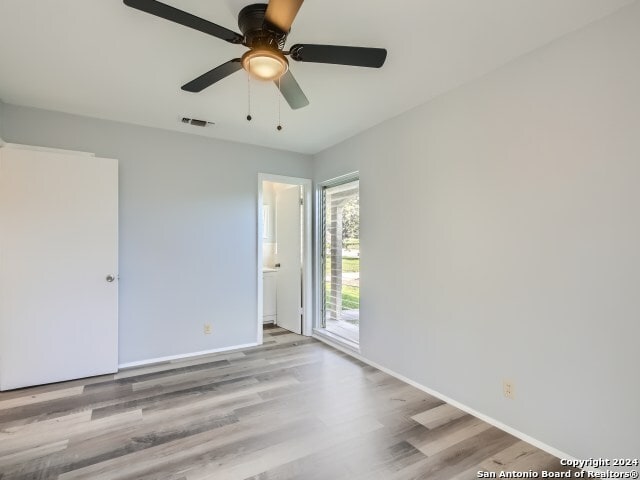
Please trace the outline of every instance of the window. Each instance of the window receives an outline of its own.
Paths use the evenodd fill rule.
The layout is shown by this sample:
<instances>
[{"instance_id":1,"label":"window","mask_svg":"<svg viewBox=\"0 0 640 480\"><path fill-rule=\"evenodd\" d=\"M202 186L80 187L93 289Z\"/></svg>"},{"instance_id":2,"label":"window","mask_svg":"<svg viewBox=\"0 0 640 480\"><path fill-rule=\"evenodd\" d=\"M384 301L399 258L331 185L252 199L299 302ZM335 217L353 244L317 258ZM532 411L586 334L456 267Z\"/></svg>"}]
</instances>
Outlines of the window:
<instances>
[{"instance_id":1,"label":"window","mask_svg":"<svg viewBox=\"0 0 640 480\"><path fill-rule=\"evenodd\" d=\"M322 255L324 278L322 319L322 327L332 334L354 343L359 344L360 304L360 241L359 218L359 180L352 180L338 185L324 186L322 192Z\"/></svg>"}]
</instances>

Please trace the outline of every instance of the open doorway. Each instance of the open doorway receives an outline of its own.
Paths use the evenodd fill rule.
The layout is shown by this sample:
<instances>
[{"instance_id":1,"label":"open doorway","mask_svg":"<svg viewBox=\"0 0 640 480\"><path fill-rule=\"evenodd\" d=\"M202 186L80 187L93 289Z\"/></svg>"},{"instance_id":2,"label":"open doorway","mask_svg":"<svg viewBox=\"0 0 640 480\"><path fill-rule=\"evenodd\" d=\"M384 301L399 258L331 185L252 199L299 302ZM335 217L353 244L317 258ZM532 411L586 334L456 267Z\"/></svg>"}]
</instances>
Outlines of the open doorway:
<instances>
[{"instance_id":1,"label":"open doorway","mask_svg":"<svg viewBox=\"0 0 640 480\"><path fill-rule=\"evenodd\" d=\"M321 198L322 230L321 235L322 281L323 285L322 292L323 298L321 320L321 327L328 333L345 343L355 346L359 345L360 319L360 243L359 200L359 180L351 178L342 182L323 186Z\"/></svg>"},{"instance_id":2,"label":"open doorway","mask_svg":"<svg viewBox=\"0 0 640 480\"><path fill-rule=\"evenodd\" d=\"M258 236L257 240L258 274L258 308L257 343L262 343L264 325L276 325L297 334L310 335L312 330L311 319L312 315L311 236L311 181L306 179L260 174L258 181Z\"/></svg>"}]
</instances>

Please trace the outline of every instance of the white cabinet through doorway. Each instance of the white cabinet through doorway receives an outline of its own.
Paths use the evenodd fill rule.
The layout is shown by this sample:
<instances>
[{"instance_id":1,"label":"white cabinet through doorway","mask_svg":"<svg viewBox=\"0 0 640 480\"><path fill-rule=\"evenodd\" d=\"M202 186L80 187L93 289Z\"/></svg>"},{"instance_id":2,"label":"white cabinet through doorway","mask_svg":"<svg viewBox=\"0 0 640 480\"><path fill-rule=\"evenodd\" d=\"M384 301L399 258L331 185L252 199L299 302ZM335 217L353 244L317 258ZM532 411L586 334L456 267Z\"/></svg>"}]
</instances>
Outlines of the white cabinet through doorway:
<instances>
[{"instance_id":1,"label":"white cabinet through doorway","mask_svg":"<svg viewBox=\"0 0 640 480\"><path fill-rule=\"evenodd\" d=\"M277 270L263 270L263 323L277 323Z\"/></svg>"}]
</instances>

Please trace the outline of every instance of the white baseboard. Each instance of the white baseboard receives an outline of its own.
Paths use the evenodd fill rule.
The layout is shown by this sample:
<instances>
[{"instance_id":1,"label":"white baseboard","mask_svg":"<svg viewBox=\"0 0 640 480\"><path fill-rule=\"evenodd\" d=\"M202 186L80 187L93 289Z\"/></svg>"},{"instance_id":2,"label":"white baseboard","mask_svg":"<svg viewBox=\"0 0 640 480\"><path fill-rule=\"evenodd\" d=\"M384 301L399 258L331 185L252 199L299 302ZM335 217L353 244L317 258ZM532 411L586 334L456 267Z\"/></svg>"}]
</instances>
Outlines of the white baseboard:
<instances>
[{"instance_id":1,"label":"white baseboard","mask_svg":"<svg viewBox=\"0 0 640 480\"><path fill-rule=\"evenodd\" d=\"M205 355L218 353L258 346L258 343L250 343L248 344L244 344L196 352L156 358L138 361L123 363L118 365L118 369L147 365L155 363L165 362L174 360L185 359Z\"/></svg>"},{"instance_id":2,"label":"white baseboard","mask_svg":"<svg viewBox=\"0 0 640 480\"><path fill-rule=\"evenodd\" d=\"M576 460L576 458L538 440L474 409L430 388L420 384L396 372L374 362L364 357L350 348L346 348L339 344L322 335L314 334L315 338L371 366L408 384L465 412L538 448L560 459Z\"/></svg>"}]
</instances>

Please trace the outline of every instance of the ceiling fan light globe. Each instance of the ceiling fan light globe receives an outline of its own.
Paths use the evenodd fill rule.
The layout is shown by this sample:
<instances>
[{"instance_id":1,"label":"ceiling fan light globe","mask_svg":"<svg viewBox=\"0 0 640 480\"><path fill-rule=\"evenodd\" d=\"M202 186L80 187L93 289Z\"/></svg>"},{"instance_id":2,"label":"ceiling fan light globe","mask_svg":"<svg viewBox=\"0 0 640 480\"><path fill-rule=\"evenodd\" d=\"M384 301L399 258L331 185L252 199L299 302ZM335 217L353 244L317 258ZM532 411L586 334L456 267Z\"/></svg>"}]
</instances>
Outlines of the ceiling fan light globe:
<instances>
[{"instance_id":1,"label":"ceiling fan light globe","mask_svg":"<svg viewBox=\"0 0 640 480\"><path fill-rule=\"evenodd\" d=\"M270 81L276 80L286 73L288 69L288 61L281 52L275 50L263 49L255 49L246 52L242 58L242 66L253 77L261 80Z\"/></svg>"}]
</instances>

